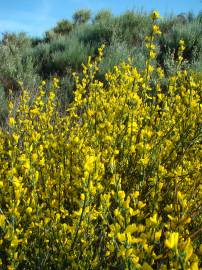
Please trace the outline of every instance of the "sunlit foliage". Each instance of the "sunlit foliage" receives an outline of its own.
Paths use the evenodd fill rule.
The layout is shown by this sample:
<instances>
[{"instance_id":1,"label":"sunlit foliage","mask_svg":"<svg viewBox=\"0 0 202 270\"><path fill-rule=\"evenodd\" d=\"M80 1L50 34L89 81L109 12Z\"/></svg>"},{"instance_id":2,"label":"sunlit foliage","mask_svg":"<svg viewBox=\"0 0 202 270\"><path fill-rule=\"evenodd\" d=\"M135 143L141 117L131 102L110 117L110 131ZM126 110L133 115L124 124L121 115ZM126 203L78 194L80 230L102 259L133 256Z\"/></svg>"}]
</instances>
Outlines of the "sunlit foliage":
<instances>
[{"instance_id":1,"label":"sunlit foliage","mask_svg":"<svg viewBox=\"0 0 202 270\"><path fill-rule=\"evenodd\" d=\"M0 259L1 269L162 269L184 269L197 270L202 253L201 238L201 156L202 152L201 95L202 81L188 70L182 69L183 53L186 45L182 39L179 44L175 75L169 76L167 87L163 87L164 71L156 65L156 46L155 37L161 33L156 21L159 15L156 11L152 15L153 23L150 35L146 37L147 59L144 69L139 70L131 64L130 59L105 75L106 84L96 80L95 76L104 52L104 46L99 49L98 56L93 60L89 59L87 65L83 65L83 77L74 74L76 86L74 99L65 114L61 115L58 110L57 92L60 88L60 81L53 77L51 89L48 93L46 81L42 81L34 96L30 96L29 91L24 88L18 105L10 101L7 128L0 130Z\"/></svg>"}]
</instances>

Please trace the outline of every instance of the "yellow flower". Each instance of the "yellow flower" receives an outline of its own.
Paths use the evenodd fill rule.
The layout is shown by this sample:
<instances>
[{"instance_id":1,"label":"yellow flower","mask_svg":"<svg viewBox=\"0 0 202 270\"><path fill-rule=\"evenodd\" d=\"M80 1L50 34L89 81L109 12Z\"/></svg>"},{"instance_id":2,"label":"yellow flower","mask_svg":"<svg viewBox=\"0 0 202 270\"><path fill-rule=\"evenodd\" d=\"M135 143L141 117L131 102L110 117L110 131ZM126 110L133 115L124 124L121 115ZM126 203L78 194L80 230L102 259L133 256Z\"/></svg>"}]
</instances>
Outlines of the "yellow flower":
<instances>
[{"instance_id":1,"label":"yellow flower","mask_svg":"<svg viewBox=\"0 0 202 270\"><path fill-rule=\"evenodd\" d=\"M3 188L3 181L0 181L0 188Z\"/></svg>"},{"instance_id":2,"label":"yellow flower","mask_svg":"<svg viewBox=\"0 0 202 270\"><path fill-rule=\"evenodd\" d=\"M186 255L185 261L188 261L190 257L191 257L193 253L193 249L190 238L188 238L185 249Z\"/></svg>"},{"instance_id":3,"label":"yellow flower","mask_svg":"<svg viewBox=\"0 0 202 270\"><path fill-rule=\"evenodd\" d=\"M157 70L157 72L160 78L163 78L164 76L164 72L162 68L158 67Z\"/></svg>"},{"instance_id":4,"label":"yellow flower","mask_svg":"<svg viewBox=\"0 0 202 270\"><path fill-rule=\"evenodd\" d=\"M125 231L127 233L131 233L131 234L137 231L137 227L135 223L133 224L128 225Z\"/></svg>"},{"instance_id":5,"label":"yellow flower","mask_svg":"<svg viewBox=\"0 0 202 270\"><path fill-rule=\"evenodd\" d=\"M15 248L18 247L19 240L18 240L17 236L14 236L11 242L11 247Z\"/></svg>"},{"instance_id":6,"label":"yellow flower","mask_svg":"<svg viewBox=\"0 0 202 270\"><path fill-rule=\"evenodd\" d=\"M181 52L183 52L185 49L185 45L184 40L180 40L179 43L179 47L178 51Z\"/></svg>"},{"instance_id":7,"label":"yellow flower","mask_svg":"<svg viewBox=\"0 0 202 270\"><path fill-rule=\"evenodd\" d=\"M193 262L191 265L191 266L190 270L198 270L199 268L198 267L198 263L197 262Z\"/></svg>"},{"instance_id":8,"label":"yellow flower","mask_svg":"<svg viewBox=\"0 0 202 270\"><path fill-rule=\"evenodd\" d=\"M165 246L169 248L170 249L177 248L179 236L179 233L178 232L174 232L169 234L169 238L165 240Z\"/></svg>"},{"instance_id":9,"label":"yellow flower","mask_svg":"<svg viewBox=\"0 0 202 270\"><path fill-rule=\"evenodd\" d=\"M37 107L32 109L31 108L30 113L35 114L39 114L39 108Z\"/></svg>"},{"instance_id":10,"label":"yellow flower","mask_svg":"<svg viewBox=\"0 0 202 270\"><path fill-rule=\"evenodd\" d=\"M150 217L150 221L154 224L157 224L157 214L156 213L152 216L154 217Z\"/></svg>"},{"instance_id":11,"label":"yellow flower","mask_svg":"<svg viewBox=\"0 0 202 270\"><path fill-rule=\"evenodd\" d=\"M26 170L29 170L30 168L30 161L27 159L24 163L22 167Z\"/></svg>"},{"instance_id":12,"label":"yellow flower","mask_svg":"<svg viewBox=\"0 0 202 270\"><path fill-rule=\"evenodd\" d=\"M139 257L138 257L134 255L132 255L132 261L135 266L136 266L139 260Z\"/></svg>"},{"instance_id":13,"label":"yellow flower","mask_svg":"<svg viewBox=\"0 0 202 270\"><path fill-rule=\"evenodd\" d=\"M0 227L4 226L6 218L3 214L0 214Z\"/></svg>"},{"instance_id":14,"label":"yellow flower","mask_svg":"<svg viewBox=\"0 0 202 270\"><path fill-rule=\"evenodd\" d=\"M178 57L178 61L181 62L183 61L183 57L181 55Z\"/></svg>"},{"instance_id":15,"label":"yellow flower","mask_svg":"<svg viewBox=\"0 0 202 270\"><path fill-rule=\"evenodd\" d=\"M117 255L119 256L117 257L125 257L126 255L126 251L127 251L124 245L121 245L120 249L119 250Z\"/></svg>"},{"instance_id":16,"label":"yellow flower","mask_svg":"<svg viewBox=\"0 0 202 270\"><path fill-rule=\"evenodd\" d=\"M143 165L147 165L149 162L149 157L145 157L140 159L140 163Z\"/></svg>"},{"instance_id":17,"label":"yellow flower","mask_svg":"<svg viewBox=\"0 0 202 270\"><path fill-rule=\"evenodd\" d=\"M154 20L161 18L160 17L160 15L158 11L154 10L151 14L151 18Z\"/></svg>"},{"instance_id":18,"label":"yellow flower","mask_svg":"<svg viewBox=\"0 0 202 270\"><path fill-rule=\"evenodd\" d=\"M118 197L121 199L119 200L124 200L125 196L125 192L123 190L119 190L121 191L118 191Z\"/></svg>"},{"instance_id":19,"label":"yellow flower","mask_svg":"<svg viewBox=\"0 0 202 270\"><path fill-rule=\"evenodd\" d=\"M19 135L14 133L13 136L15 142L18 143L19 138L20 136Z\"/></svg>"},{"instance_id":20,"label":"yellow flower","mask_svg":"<svg viewBox=\"0 0 202 270\"><path fill-rule=\"evenodd\" d=\"M15 267L12 265L8 265L7 269L10 270L15 270Z\"/></svg>"},{"instance_id":21,"label":"yellow flower","mask_svg":"<svg viewBox=\"0 0 202 270\"><path fill-rule=\"evenodd\" d=\"M139 201L138 204L138 208L142 209L143 208L146 206L146 203L144 203L141 201Z\"/></svg>"},{"instance_id":22,"label":"yellow flower","mask_svg":"<svg viewBox=\"0 0 202 270\"><path fill-rule=\"evenodd\" d=\"M117 233L117 239L121 242L126 240L126 236L125 233Z\"/></svg>"},{"instance_id":23,"label":"yellow flower","mask_svg":"<svg viewBox=\"0 0 202 270\"><path fill-rule=\"evenodd\" d=\"M80 196L81 200L84 201L85 199L85 194L83 192Z\"/></svg>"},{"instance_id":24,"label":"yellow flower","mask_svg":"<svg viewBox=\"0 0 202 270\"><path fill-rule=\"evenodd\" d=\"M145 262L142 267L141 269L144 270L153 270L153 269L150 265Z\"/></svg>"},{"instance_id":25,"label":"yellow flower","mask_svg":"<svg viewBox=\"0 0 202 270\"><path fill-rule=\"evenodd\" d=\"M94 167L95 160L96 160L95 156L87 156L86 161L84 165L84 167L85 171L89 172L89 173L93 171Z\"/></svg>"},{"instance_id":26,"label":"yellow flower","mask_svg":"<svg viewBox=\"0 0 202 270\"><path fill-rule=\"evenodd\" d=\"M15 119L12 117L10 117L8 121L10 126L14 126L15 122Z\"/></svg>"},{"instance_id":27,"label":"yellow flower","mask_svg":"<svg viewBox=\"0 0 202 270\"><path fill-rule=\"evenodd\" d=\"M155 240L158 241L159 241L162 233L162 231L157 231L159 232L155 232Z\"/></svg>"},{"instance_id":28,"label":"yellow flower","mask_svg":"<svg viewBox=\"0 0 202 270\"><path fill-rule=\"evenodd\" d=\"M161 32L158 25L153 25L153 33L157 35L160 35L161 33Z\"/></svg>"},{"instance_id":29,"label":"yellow flower","mask_svg":"<svg viewBox=\"0 0 202 270\"><path fill-rule=\"evenodd\" d=\"M39 161L39 165L44 166L45 165L45 161L44 157Z\"/></svg>"},{"instance_id":30,"label":"yellow flower","mask_svg":"<svg viewBox=\"0 0 202 270\"><path fill-rule=\"evenodd\" d=\"M26 209L26 213L30 215L32 213L32 209L33 208L29 207Z\"/></svg>"},{"instance_id":31,"label":"yellow flower","mask_svg":"<svg viewBox=\"0 0 202 270\"><path fill-rule=\"evenodd\" d=\"M53 85L56 89L59 85L59 79L58 78L54 78L53 81Z\"/></svg>"},{"instance_id":32,"label":"yellow flower","mask_svg":"<svg viewBox=\"0 0 202 270\"><path fill-rule=\"evenodd\" d=\"M117 216L121 216L121 213L119 209L117 207L114 211L114 214L117 218Z\"/></svg>"},{"instance_id":33,"label":"yellow flower","mask_svg":"<svg viewBox=\"0 0 202 270\"><path fill-rule=\"evenodd\" d=\"M32 156L32 161L36 161L38 157L37 153L33 153Z\"/></svg>"},{"instance_id":34,"label":"yellow flower","mask_svg":"<svg viewBox=\"0 0 202 270\"><path fill-rule=\"evenodd\" d=\"M140 194L139 191L135 191L132 195L132 197L136 199L137 198L138 198Z\"/></svg>"},{"instance_id":35,"label":"yellow flower","mask_svg":"<svg viewBox=\"0 0 202 270\"><path fill-rule=\"evenodd\" d=\"M184 40L181 39L179 42L180 47L181 46L184 46L185 45Z\"/></svg>"},{"instance_id":36,"label":"yellow flower","mask_svg":"<svg viewBox=\"0 0 202 270\"><path fill-rule=\"evenodd\" d=\"M157 54L153 51L150 51L149 54L150 59L154 59L156 55Z\"/></svg>"}]
</instances>

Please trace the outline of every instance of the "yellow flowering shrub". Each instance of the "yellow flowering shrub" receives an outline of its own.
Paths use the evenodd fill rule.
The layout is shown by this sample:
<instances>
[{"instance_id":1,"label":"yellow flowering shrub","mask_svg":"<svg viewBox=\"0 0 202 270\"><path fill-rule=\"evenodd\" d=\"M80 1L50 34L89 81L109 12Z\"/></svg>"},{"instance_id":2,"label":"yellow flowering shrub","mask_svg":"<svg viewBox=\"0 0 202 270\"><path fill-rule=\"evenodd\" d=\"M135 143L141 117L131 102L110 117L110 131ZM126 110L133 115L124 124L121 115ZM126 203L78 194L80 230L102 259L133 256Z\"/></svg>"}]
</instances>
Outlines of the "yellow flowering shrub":
<instances>
[{"instance_id":1,"label":"yellow flowering shrub","mask_svg":"<svg viewBox=\"0 0 202 270\"><path fill-rule=\"evenodd\" d=\"M202 81L195 78L190 71L181 68L184 42L180 40L176 73L168 78L168 87L163 89L164 71L155 64L156 50L155 37L161 33L156 21L160 15L155 11L152 15L153 23L150 36L146 37L146 47L148 51L148 57L144 70L138 70L128 61L105 75L106 84L97 80L96 76L103 53L104 47L100 47L98 57L93 61L89 58L88 64L83 66L83 78L74 73L76 85L74 100L64 115L58 111L57 92L60 88L60 81L54 77L50 91L46 91L46 81L42 82L33 97L24 89L17 108L14 112L12 101L9 105L10 111L6 128L0 129L0 269L163 269L181 269L198 270L201 260L201 201L202 197L201 172L202 143L201 95Z\"/></svg>"}]
</instances>

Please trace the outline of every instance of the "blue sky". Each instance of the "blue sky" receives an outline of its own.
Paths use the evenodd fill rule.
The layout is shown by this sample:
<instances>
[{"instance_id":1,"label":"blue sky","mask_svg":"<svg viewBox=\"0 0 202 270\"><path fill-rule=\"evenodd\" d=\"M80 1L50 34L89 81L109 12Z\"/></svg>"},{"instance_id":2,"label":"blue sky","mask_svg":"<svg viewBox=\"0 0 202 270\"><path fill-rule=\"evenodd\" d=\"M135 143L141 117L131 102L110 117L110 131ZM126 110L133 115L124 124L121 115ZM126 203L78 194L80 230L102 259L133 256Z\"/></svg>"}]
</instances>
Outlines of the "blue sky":
<instances>
[{"instance_id":1,"label":"blue sky","mask_svg":"<svg viewBox=\"0 0 202 270\"><path fill-rule=\"evenodd\" d=\"M193 11L196 15L202 8L202 0L6 0L0 0L0 33L4 33L5 31L14 32L22 31L32 36L41 36L47 30L54 26L57 21L63 18L70 19L72 18L72 14L77 10L81 8L87 8L91 9L94 15L99 9L108 8L115 14L120 14L129 9L134 9L148 11L155 9L159 10L162 16L173 13L174 14L178 14L182 12Z\"/></svg>"}]
</instances>

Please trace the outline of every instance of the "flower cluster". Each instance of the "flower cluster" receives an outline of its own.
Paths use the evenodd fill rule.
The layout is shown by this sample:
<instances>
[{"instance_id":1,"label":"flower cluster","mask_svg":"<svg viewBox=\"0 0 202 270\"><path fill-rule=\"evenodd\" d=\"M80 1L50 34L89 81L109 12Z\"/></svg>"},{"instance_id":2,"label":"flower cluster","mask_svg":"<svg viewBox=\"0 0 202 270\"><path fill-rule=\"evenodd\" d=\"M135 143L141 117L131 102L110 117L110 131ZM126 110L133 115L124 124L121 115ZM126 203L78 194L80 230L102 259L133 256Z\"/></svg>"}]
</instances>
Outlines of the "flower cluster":
<instances>
[{"instance_id":1,"label":"flower cluster","mask_svg":"<svg viewBox=\"0 0 202 270\"><path fill-rule=\"evenodd\" d=\"M34 96L24 89L17 109L13 109L13 103L9 103L10 111L6 128L0 130L0 269L146 269L184 269L197 270L202 252L200 241L202 216L200 215L202 194L201 175L202 132L201 127L201 93L202 81L192 76L191 71L180 70L180 63L175 75L168 78L168 85L165 90L162 82L165 78L163 70L155 65L155 48L154 37L160 33L158 26L152 25L152 34L147 38L148 58L144 70L138 70L130 62L115 66L113 71L105 74L105 84L95 78L103 53L104 47L100 47L97 58L93 61L89 58L88 64L83 66L83 78L74 74L76 86L73 101L64 115L57 111L57 93L60 81L55 78L49 91L46 90L46 81L42 82ZM154 21L160 16L155 12L151 15ZM185 45L181 42L181 51Z\"/></svg>"}]
</instances>

